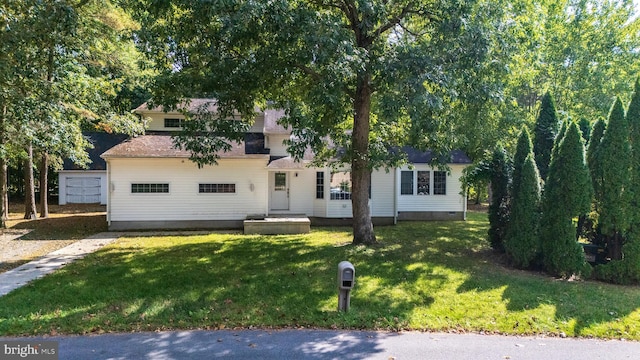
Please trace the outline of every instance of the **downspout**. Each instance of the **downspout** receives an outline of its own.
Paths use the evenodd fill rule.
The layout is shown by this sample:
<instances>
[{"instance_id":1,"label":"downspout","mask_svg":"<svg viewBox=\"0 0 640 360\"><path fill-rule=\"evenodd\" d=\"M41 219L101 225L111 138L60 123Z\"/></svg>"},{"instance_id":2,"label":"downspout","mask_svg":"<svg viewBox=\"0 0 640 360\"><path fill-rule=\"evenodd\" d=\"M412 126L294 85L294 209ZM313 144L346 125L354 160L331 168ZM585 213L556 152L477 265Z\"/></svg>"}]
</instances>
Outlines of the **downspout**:
<instances>
[{"instance_id":1,"label":"downspout","mask_svg":"<svg viewBox=\"0 0 640 360\"><path fill-rule=\"evenodd\" d=\"M110 163L108 159L105 159L107 171L107 206L106 217L109 229L111 226L110 214L111 204L111 192L113 191L111 179Z\"/></svg>"},{"instance_id":2,"label":"downspout","mask_svg":"<svg viewBox=\"0 0 640 360\"><path fill-rule=\"evenodd\" d=\"M267 191L265 191L265 199L266 197L265 205L266 203L265 210L265 217L269 217L270 200L271 186L270 182L271 176L271 172L267 167L266 177L267 177L266 181L266 185Z\"/></svg>"},{"instance_id":3,"label":"downspout","mask_svg":"<svg viewBox=\"0 0 640 360\"><path fill-rule=\"evenodd\" d=\"M463 220L466 221L467 219L468 198L468 188L467 186L464 190L463 194Z\"/></svg>"},{"instance_id":4,"label":"downspout","mask_svg":"<svg viewBox=\"0 0 640 360\"><path fill-rule=\"evenodd\" d=\"M394 213L393 220L394 225L397 225L398 215L398 195L397 191L398 175L398 169L397 166L394 170L393 191L393 209Z\"/></svg>"}]
</instances>

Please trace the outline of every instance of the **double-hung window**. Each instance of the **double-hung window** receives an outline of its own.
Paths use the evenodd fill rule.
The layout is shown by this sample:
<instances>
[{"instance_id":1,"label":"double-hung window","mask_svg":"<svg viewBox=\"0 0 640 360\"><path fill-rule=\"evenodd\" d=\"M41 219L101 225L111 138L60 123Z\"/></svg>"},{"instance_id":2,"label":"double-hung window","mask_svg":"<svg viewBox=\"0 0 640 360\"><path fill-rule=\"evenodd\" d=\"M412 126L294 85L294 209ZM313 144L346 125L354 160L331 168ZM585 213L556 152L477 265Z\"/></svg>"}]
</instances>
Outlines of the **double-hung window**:
<instances>
[{"instance_id":1,"label":"double-hung window","mask_svg":"<svg viewBox=\"0 0 640 360\"><path fill-rule=\"evenodd\" d=\"M413 185L414 173L413 171L401 171L400 190L401 195L413 195L414 193Z\"/></svg>"},{"instance_id":2,"label":"double-hung window","mask_svg":"<svg viewBox=\"0 0 640 360\"><path fill-rule=\"evenodd\" d=\"M316 199L324 199L324 172L316 172Z\"/></svg>"},{"instance_id":3,"label":"double-hung window","mask_svg":"<svg viewBox=\"0 0 640 360\"><path fill-rule=\"evenodd\" d=\"M434 171L433 188L433 194L436 195L446 195L446 187L447 173L444 171Z\"/></svg>"}]
</instances>

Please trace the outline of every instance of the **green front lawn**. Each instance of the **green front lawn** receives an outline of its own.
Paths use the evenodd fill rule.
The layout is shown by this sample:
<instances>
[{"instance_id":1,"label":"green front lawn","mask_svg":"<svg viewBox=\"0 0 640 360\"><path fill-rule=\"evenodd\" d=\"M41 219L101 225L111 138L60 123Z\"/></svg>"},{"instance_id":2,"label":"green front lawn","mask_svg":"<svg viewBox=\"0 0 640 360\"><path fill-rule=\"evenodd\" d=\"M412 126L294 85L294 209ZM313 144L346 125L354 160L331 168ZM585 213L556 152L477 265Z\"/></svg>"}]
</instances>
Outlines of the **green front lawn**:
<instances>
[{"instance_id":1,"label":"green front lawn","mask_svg":"<svg viewBox=\"0 0 640 360\"><path fill-rule=\"evenodd\" d=\"M497 264L499 259L489 249L486 241L487 223L486 214L471 213L467 222L402 223L397 226L376 228L381 245L372 248L351 246L349 228L315 229L311 234L290 236L248 236L237 234L216 234L192 236L124 238L96 253L32 284L0 298L0 335L83 333L187 329L311 327L400 330L477 331L516 334L549 334L590 337L640 339L640 288L618 286L595 282L571 282L557 280L544 275L512 270ZM337 312L337 264L342 260L350 260L356 268L356 288L352 291L351 310L347 313Z\"/></svg>"}]
</instances>

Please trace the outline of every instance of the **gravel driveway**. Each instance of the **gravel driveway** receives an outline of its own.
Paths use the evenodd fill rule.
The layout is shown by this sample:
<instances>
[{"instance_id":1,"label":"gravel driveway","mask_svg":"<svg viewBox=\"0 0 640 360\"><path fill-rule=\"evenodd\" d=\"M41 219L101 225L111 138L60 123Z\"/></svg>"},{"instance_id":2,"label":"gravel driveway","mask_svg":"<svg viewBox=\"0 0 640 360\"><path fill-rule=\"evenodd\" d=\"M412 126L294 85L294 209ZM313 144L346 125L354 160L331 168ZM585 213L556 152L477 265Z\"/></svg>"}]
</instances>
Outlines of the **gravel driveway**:
<instances>
[{"instance_id":1,"label":"gravel driveway","mask_svg":"<svg viewBox=\"0 0 640 360\"><path fill-rule=\"evenodd\" d=\"M30 230L23 230L5 229L0 231L0 273L16 267L73 243L78 240L21 240L20 237L30 232Z\"/></svg>"}]
</instances>

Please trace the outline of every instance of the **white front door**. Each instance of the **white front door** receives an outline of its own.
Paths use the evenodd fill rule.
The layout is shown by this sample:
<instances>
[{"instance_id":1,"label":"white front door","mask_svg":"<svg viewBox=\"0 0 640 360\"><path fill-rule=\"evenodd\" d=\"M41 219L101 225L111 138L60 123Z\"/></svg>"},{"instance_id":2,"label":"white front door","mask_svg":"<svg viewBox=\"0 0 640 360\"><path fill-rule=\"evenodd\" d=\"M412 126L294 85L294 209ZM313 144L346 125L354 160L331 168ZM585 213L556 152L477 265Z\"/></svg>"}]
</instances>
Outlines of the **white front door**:
<instances>
[{"instance_id":1,"label":"white front door","mask_svg":"<svg viewBox=\"0 0 640 360\"><path fill-rule=\"evenodd\" d=\"M273 172L272 178L271 197L271 210L289 210L289 188L288 173L284 172Z\"/></svg>"}]
</instances>

